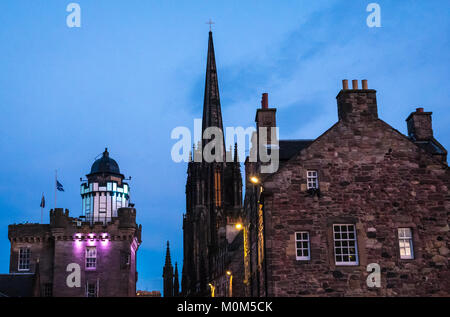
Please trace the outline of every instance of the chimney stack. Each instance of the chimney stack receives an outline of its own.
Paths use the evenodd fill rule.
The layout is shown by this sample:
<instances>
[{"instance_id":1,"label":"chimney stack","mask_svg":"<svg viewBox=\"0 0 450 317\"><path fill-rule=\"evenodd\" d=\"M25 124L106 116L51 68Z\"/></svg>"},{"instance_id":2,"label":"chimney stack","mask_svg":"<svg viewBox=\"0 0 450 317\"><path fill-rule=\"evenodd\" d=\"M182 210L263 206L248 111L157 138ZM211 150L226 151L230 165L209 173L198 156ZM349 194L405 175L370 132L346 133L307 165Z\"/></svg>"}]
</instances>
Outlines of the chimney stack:
<instances>
[{"instance_id":1,"label":"chimney stack","mask_svg":"<svg viewBox=\"0 0 450 317\"><path fill-rule=\"evenodd\" d=\"M269 108L268 103L268 93L262 93L261 108L257 110L255 119L257 130L258 132L260 128L267 128L267 144L272 144L271 135L271 128L276 127L276 108ZM259 132L258 137L259 139Z\"/></svg>"},{"instance_id":2,"label":"chimney stack","mask_svg":"<svg viewBox=\"0 0 450 317\"><path fill-rule=\"evenodd\" d=\"M432 120L432 112L424 112L424 108L420 107L416 109L416 111L410 114L406 120L407 124L408 132L408 136L412 139L416 141L428 141L433 139Z\"/></svg>"},{"instance_id":3,"label":"chimney stack","mask_svg":"<svg viewBox=\"0 0 450 317\"><path fill-rule=\"evenodd\" d=\"M337 97L339 119L348 122L354 122L374 119L378 118L376 94L376 90L368 89L368 80L362 80L362 89L358 90L358 80L352 80L352 90L348 90L348 80L343 80L343 88L339 93Z\"/></svg>"},{"instance_id":4,"label":"chimney stack","mask_svg":"<svg viewBox=\"0 0 450 317\"><path fill-rule=\"evenodd\" d=\"M263 109L268 109L268 93L264 93L262 94L261 107Z\"/></svg>"}]
</instances>

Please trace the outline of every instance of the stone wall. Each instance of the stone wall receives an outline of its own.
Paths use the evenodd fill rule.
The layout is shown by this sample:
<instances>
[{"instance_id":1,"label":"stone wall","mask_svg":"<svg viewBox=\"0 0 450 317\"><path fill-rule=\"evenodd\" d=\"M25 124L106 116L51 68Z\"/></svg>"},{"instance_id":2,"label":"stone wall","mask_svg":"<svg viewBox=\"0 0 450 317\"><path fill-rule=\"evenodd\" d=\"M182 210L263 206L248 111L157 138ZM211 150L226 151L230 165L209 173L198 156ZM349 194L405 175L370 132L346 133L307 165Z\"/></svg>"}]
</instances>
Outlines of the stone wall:
<instances>
[{"instance_id":1,"label":"stone wall","mask_svg":"<svg viewBox=\"0 0 450 317\"><path fill-rule=\"evenodd\" d=\"M136 267L136 255L140 242L141 227L135 224L135 210L131 208L123 208L119 210L119 218L113 218L113 222L105 226L101 223L91 224L85 222L77 224L77 219L69 217L67 209L63 214L62 208L51 212L51 224L28 224L10 225L8 235L11 242L10 273L18 272L18 257L20 247L29 247L31 251L30 272L36 272L36 266L39 258L39 271L41 295L44 295L45 284L51 283L53 287L53 296L86 296L86 282L94 283L99 282L99 296L119 296L124 297L135 296L137 276ZM79 264L81 271L81 286L71 288L67 286L66 279L71 272L67 272L67 266L72 263ZM87 269L85 254L87 246L96 246L97 254L97 265L95 270Z\"/></svg>"},{"instance_id":2,"label":"stone wall","mask_svg":"<svg viewBox=\"0 0 450 317\"><path fill-rule=\"evenodd\" d=\"M292 159L264 183L266 194L265 200L269 293L274 296L298 296L302 295L325 296L362 296L381 295L385 296L450 295L450 277L448 269L448 250L449 236L448 213L450 209L450 172L447 165L434 159L404 136L382 121L372 116L364 120L340 121L310 146ZM359 265L341 267L334 264L332 225L340 223L356 224ZM399 255L397 231L399 227L412 228L414 243L414 260L400 260ZM296 261L294 235L295 231L309 231L311 243L311 261ZM378 263L382 270L382 288L369 289L366 284L366 266L370 263ZM321 196L310 196L306 190L306 172L310 169L318 170Z\"/></svg>"}]
</instances>

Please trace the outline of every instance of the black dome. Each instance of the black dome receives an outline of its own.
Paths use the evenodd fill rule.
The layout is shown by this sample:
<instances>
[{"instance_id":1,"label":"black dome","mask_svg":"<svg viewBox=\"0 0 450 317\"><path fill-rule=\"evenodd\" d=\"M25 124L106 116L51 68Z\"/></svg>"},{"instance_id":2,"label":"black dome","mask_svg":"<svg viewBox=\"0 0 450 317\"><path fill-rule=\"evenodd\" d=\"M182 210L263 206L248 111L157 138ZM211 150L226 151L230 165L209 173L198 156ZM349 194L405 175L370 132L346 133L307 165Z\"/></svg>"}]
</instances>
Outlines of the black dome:
<instances>
[{"instance_id":1,"label":"black dome","mask_svg":"<svg viewBox=\"0 0 450 317\"><path fill-rule=\"evenodd\" d=\"M109 157L109 154L107 148L106 148L101 158L96 160L92 165L90 174L99 173L120 174L120 170L118 165L116 161L113 159Z\"/></svg>"}]
</instances>

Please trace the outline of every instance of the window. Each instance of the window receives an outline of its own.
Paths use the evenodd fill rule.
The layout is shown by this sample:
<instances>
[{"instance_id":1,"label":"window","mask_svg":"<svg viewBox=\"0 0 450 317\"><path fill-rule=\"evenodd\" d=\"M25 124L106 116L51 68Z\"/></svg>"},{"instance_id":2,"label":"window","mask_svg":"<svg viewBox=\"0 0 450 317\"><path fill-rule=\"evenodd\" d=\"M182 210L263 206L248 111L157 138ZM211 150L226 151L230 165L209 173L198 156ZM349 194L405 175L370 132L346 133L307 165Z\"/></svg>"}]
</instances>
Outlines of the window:
<instances>
[{"instance_id":1,"label":"window","mask_svg":"<svg viewBox=\"0 0 450 317\"><path fill-rule=\"evenodd\" d=\"M26 247L21 247L19 250L19 255L18 270L21 271L26 271L30 270L30 260L31 252L30 248Z\"/></svg>"},{"instance_id":2,"label":"window","mask_svg":"<svg viewBox=\"0 0 450 317\"><path fill-rule=\"evenodd\" d=\"M310 260L310 252L309 233L307 232L296 232L295 237L296 235L296 260Z\"/></svg>"},{"instance_id":3,"label":"window","mask_svg":"<svg viewBox=\"0 0 450 317\"><path fill-rule=\"evenodd\" d=\"M121 252L121 267L122 269L126 268L130 265L131 259L131 254L126 252Z\"/></svg>"},{"instance_id":4,"label":"window","mask_svg":"<svg viewBox=\"0 0 450 317\"><path fill-rule=\"evenodd\" d=\"M97 297L98 293L97 283L93 282L88 282L87 285L86 296L89 297Z\"/></svg>"},{"instance_id":5,"label":"window","mask_svg":"<svg viewBox=\"0 0 450 317\"><path fill-rule=\"evenodd\" d=\"M350 224L346 224L342 225L333 225L334 243L335 257L335 261L336 265L358 265L357 245L355 225Z\"/></svg>"},{"instance_id":6,"label":"window","mask_svg":"<svg viewBox=\"0 0 450 317\"><path fill-rule=\"evenodd\" d=\"M107 208L107 205L106 198L105 194L104 194L100 196L99 211L101 213L105 213Z\"/></svg>"},{"instance_id":7,"label":"window","mask_svg":"<svg viewBox=\"0 0 450 317\"><path fill-rule=\"evenodd\" d=\"M414 259L413 252L412 230L409 228L399 228L398 231L399 244L400 254L400 258L403 259Z\"/></svg>"},{"instance_id":8,"label":"window","mask_svg":"<svg viewBox=\"0 0 450 317\"><path fill-rule=\"evenodd\" d=\"M117 194L116 199L117 209L121 208L122 206L122 199L120 195L121 194Z\"/></svg>"},{"instance_id":9,"label":"window","mask_svg":"<svg viewBox=\"0 0 450 317\"><path fill-rule=\"evenodd\" d=\"M87 197L86 195L85 202L85 210L86 214L89 214L90 212L91 203L91 199L89 195Z\"/></svg>"},{"instance_id":10,"label":"window","mask_svg":"<svg viewBox=\"0 0 450 317\"><path fill-rule=\"evenodd\" d=\"M310 170L308 171L307 172L307 189L317 189L318 187L318 172L314 170Z\"/></svg>"},{"instance_id":11,"label":"window","mask_svg":"<svg viewBox=\"0 0 450 317\"><path fill-rule=\"evenodd\" d=\"M46 283L44 286L44 297L51 297L53 296L53 292L52 291L53 287L52 283Z\"/></svg>"},{"instance_id":12,"label":"window","mask_svg":"<svg viewBox=\"0 0 450 317\"><path fill-rule=\"evenodd\" d=\"M96 267L96 261L97 257L96 248L95 246L90 246L86 247L86 268L89 269L95 269Z\"/></svg>"},{"instance_id":13,"label":"window","mask_svg":"<svg viewBox=\"0 0 450 317\"><path fill-rule=\"evenodd\" d=\"M221 175L219 170L216 170L214 174L214 179L215 197L215 206L217 207L221 207Z\"/></svg>"}]
</instances>

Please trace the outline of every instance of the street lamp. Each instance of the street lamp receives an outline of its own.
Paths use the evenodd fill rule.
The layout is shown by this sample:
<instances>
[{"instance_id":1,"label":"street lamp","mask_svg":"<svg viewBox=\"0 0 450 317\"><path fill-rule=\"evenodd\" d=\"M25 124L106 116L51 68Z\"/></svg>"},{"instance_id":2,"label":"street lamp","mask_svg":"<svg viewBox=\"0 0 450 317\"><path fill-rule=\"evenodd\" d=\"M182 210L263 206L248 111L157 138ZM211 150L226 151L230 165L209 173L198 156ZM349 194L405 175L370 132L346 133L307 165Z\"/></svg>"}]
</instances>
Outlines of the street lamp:
<instances>
[{"instance_id":1,"label":"street lamp","mask_svg":"<svg viewBox=\"0 0 450 317\"><path fill-rule=\"evenodd\" d=\"M232 277L233 279L232 272L228 270L227 269L226 273L229 277L229 297L232 297Z\"/></svg>"},{"instance_id":2,"label":"street lamp","mask_svg":"<svg viewBox=\"0 0 450 317\"><path fill-rule=\"evenodd\" d=\"M210 286L211 292L211 297L215 297L215 286L210 283L208 285Z\"/></svg>"},{"instance_id":3,"label":"street lamp","mask_svg":"<svg viewBox=\"0 0 450 317\"><path fill-rule=\"evenodd\" d=\"M260 179L256 176L252 176L251 175L250 180L253 184L258 184L260 183Z\"/></svg>"}]
</instances>

